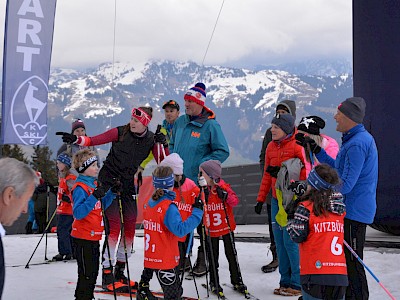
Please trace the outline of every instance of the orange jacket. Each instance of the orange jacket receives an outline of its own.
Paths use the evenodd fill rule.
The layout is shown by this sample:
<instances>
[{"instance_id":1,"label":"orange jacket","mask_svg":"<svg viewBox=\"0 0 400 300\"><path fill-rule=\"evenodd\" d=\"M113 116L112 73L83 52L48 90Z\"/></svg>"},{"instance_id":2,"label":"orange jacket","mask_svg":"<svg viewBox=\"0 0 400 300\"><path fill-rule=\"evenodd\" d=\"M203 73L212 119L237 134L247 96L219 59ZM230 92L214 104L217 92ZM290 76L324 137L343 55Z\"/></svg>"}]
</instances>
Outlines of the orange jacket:
<instances>
[{"instance_id":1,"label":"orange jacket","mask_svg":"<svg viewBox=\"0 0 400 300\"><path fill-rule=\"evenodd\" d=\"M288 137L280 142L275 141L271 141L268 145L266 151L265 158L265 162L263 176L261 184L259 190L257 198L257 202L265 202L266 197L272 186L272 195L276 200L276 192L275 188L276 178L270 176L270 174L266 172L267 166L281 166L282 162L292 158L298 158L302 161L304 166L304 159L302 151L303 147L297 144L294 136L296 131L292 136ZM300 180L306 180L306 171L304 167L302 167L300 175Z\"/></svg>"},{"instance_id":2,"label":"orange jacket","mask_svg":"<svg viewBox=\"0 0 400 300\"><path fill-rule=\"evenodd\" d=\"M73 174L69 174L64 178L60 177L59 179L59 183L57 197L57 203L58 205L57 210L57 214L69 215L73 215L72 208L72 196L71 192L68 187L67 181L72 180L70 181L75 181L77 177ZM62 198L63 195L69 196L70 202L63 201Z\"/></svg>"}]
</instances>

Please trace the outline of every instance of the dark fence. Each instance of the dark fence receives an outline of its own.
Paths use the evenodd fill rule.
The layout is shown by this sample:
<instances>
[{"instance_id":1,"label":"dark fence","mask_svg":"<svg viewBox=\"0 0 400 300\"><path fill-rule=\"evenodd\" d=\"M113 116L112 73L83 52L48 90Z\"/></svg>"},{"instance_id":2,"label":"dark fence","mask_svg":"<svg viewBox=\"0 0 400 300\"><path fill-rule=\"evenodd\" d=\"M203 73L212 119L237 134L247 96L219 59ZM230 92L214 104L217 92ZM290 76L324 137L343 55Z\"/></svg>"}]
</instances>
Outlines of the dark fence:
<instances>
[{"instance_id":1,"label":"dark fence","mask_svg":"<svg viewBox=\"0 0 400 300\"><path fill-rule=\"evenodd\" d=\"M267 213L265 204L261 215L257 215L254 211L254 208L261 179L261 172L258 164L253 164L251 165L247 165L223 168L222 176L226 182L230 184L232 188L237 194L240 200L238 206L234 208L235 219L237 224L267 224ZM25 233L25 226L27 222L28 216L27 214L22 214L20 218L10 227L6 227L7 234L20 234ZM56 200L55 195L51 194L49 201L50 205L48 214L50 218L56 207ZM57 217L56 215L50 227L50 228L56 225Z\"/></svg>"}]
</instances>

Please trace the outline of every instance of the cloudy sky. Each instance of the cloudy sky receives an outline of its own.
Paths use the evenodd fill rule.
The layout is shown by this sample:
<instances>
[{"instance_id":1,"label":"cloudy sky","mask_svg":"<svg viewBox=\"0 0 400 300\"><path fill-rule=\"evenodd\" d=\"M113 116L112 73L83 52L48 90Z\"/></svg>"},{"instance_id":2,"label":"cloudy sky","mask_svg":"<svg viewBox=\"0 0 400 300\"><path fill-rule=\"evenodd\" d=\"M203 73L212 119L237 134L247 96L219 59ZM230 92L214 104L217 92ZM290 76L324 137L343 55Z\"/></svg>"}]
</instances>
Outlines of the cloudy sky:
<instances>
[{"instance_id":1,"label":"cloudy sky","mask_svg":"<svg viewBox=\"0 0 400 300\"><path fill-rule=\"evenodd\" d=\"M113 51L115 61L143 62L149 59L167 59L183 61L191 60L201 64L222 4L224 3L216 29L207 54L204 64L219 64L229 66L250 66L260 64L274 64L320 58L344 58L351 59L352 35L352 2L348 0L224 0L118 0L57 0L52 59L52 67L89 67L113 60ZM0 39L3 41L6 0L0 0ZM114 48L114 19L116 22Z\"/></svg>"}]
</instances>

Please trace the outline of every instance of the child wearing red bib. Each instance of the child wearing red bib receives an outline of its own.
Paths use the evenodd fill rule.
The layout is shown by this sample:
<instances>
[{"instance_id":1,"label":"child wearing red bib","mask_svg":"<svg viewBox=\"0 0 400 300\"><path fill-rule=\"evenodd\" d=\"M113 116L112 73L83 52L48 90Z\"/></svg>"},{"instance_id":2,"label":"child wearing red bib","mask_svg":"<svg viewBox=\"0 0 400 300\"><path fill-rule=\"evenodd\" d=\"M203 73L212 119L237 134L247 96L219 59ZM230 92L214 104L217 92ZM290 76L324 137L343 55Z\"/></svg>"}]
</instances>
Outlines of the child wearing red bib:
<instances>
[{"instance_id":1,"label":"child wearing red bib","mask_svg":"<svg viewBox=\"0 0 400 300\"><path fill-rule=\"evenodd\" d=\"M65 153L61 153L57 158L58 178L59 182L57 194L57 212L58 218L57 229L58 249L59 253L52 258L55 261L69 260L73 258L71 233L73 220L72 209L72 199L71 190L75 182L77 175L75 170L71 168L71 158Z\"/></svg>"},{"instance_id":2,"label":"child wearing red bib","mask_svg":"<svg viewBox=\"0 0 400 300\"><path fill-rule=\"evenodd\" d=\"M94 297L93 293L98 275L99 267L100 250L99 249L103 231L102 204L104 210L108 207L116 196L116 189L119 188L117 183L108 191L102 186L97 186L97 178L98 172L97 157L95 153L87 148L79 151L75 154L73 164L79 175L72 190L73 204L73 214L74 218L71 235L74 239L74 248L78 266L78 279L75 291L75 300L92 300Z\"/></svg>"},{"instance_id":3,"label":"child wearing red bib","mask_svg":"<svg viewBox=\"0 0 400 300\"><path fill-rule=\"evenodd\" d=\"M143 212L143 221L145 237L144 269L141 278L137 295L137 299L142 300L151 300L156 299L149 289L149 283L155 273L164 293L164 299L175 300L180 299L183 291L178 273L179 256L178 241L179 237L183 237L195 229L201 221L203 214L201 200L197 198L193 205L193 209L191 214L184 222L175 203L176 194L172 191L174 184L174 179L173 170L169 167L159 166L153 172L153 184L155 191L151 199L144 205Z\"/></svg>"},{"instance_id":4,"label":"child wearing red bib","mask_svg":"<svg viewBox=\"0 0 400 300\"><path fill-rule=\"evenodd\" d=\"M217 295L223 296L223 290L219 283L219 277L218 273L219 263L219 241L221 236L224 244L225 254L229 264L230 280L235 290L241 293L247 293L247 286L243 284L238 261L234 240L234 232L236 225L233 212L233 208L238 204L239 200L236 194L226 182L221 179L222 168L220 162L216 160L209 160L202 163L199 167L200 172L199 183L204 189L206 205L204 216L204 222L206 229L206 233L209 237L206 242L210 273L210 290Z\"/></svg>"},{"instance_id":5,"label":"child wearing red bib","mask_svg":"<svg viewBox=\"0 0 400 300\"><path fill-rule=\"evenodd\" d=\"M342 194L334 192L335 186L339 184L339 178L337 172L327 164L320 164L310 171L307 182L294 182L289 186L300 198L294 202L301 202L297 207L289 209L287 231L294 242L299 243L300 259L300 278L302 289L303 300L328 299L343 299L348 285L347 270L343 244L344 236L343 230L344 226L345 208Z\"/></svg>"},{"instance_id":6,"label":"child wearing red bib","mask_svg":"<svg viewBox=\"0 0 400 300\"><path fill-rule=\"evenodd\" d=\"M186 177L183 173L183 161L178 153L173 153L164 158L164 160L160 164L160 166L167 166L172 168L175 179L173 191L177 194L174 202L177 206L183 221L184 221L191 215L192 211L192 206L200 192L199 188L194 181ZM183 237L178 239L178 243L180 255L180 272L184 271L188 271L190 268L190 262L188 258L185 260L186 253L189 242L189 234Z\"/></svg>"}]
</instances>

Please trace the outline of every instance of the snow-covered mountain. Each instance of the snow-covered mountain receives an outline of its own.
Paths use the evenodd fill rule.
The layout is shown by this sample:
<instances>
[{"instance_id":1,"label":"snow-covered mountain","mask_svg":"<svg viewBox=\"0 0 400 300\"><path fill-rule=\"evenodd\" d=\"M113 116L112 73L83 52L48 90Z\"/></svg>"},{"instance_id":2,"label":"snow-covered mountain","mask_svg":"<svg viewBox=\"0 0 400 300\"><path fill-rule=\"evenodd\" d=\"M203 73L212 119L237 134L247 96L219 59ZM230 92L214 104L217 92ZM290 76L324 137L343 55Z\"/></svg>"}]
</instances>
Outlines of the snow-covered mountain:
<instances>
[{"instance_id":1,"label":"snow-covered mountain","mask_svg":"<svg viewBox=\"0 0 400 300\"><path fill-rule=\"evenodd\" d=\"M103 64L94 69L85 71L54 69L51 74L48 116L50 125L48 142L54 153L60 144L59 137L55 137L54 132L62 130L69 131L71 122L76 117L84 118L89 136L100 133L111 127L122 125L129 121L131 108L142 105L151 105L154 110L152 129L163 120L162 104L170 98L180 102L184 114L183 96L186 90L199 81L204 82L207 88L207 106L214 111L222 127L232 151L232 155L227 164L239 164L257 161L264 132L269 127L277 102L286 98L297 101L297 123L303 115L318 115L327 120L326 133L338 137L332 117L339 102L352 95L352 76L347 74L336 76L317 76L295 75L286 71L265 69L256 71L218 66L201 66L193 62L151 61L138 65L127 63Z\"/></svg>"}]
</instances>

